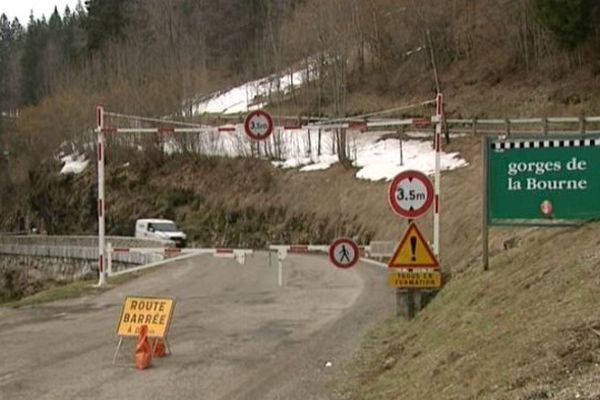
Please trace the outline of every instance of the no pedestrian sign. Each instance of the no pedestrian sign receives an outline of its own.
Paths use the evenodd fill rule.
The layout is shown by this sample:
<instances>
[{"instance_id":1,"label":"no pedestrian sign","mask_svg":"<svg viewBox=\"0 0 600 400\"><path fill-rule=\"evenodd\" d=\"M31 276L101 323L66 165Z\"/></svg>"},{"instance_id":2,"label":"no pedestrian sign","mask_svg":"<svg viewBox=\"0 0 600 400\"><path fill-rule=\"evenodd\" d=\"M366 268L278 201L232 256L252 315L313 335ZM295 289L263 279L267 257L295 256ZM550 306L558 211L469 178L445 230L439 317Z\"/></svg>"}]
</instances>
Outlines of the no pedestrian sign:
<instances>
[{"instance_id":1,"label":"no pedestrian sign","mask_svg":"<svg viewBox=\"0 0 600 400\"><path fill-rule=\"evenodd\" d=\"M429 178L424 174L418 171L409 170L398 174L392 181L388 190L388 202L393 211L398 215L405 218L416 218L426 213L432 204L434 196L434 191L433 186Z\"/></svg>"},{"instance_id":2,"label":"no pedestrian sign","mask_svg":"<svg viewBox=\"0 0 600 400\"><path fill-rule=\"evenodd\" d=\"M329 248L329 259L336 267L345 269L354 266L358 261L360 256L359 247L353 240L346 238L339 238L332 243Z\"/></svg>"},{"instance_id":3,"label":"no pedestrian sign","mask_svg":"<svg viewBox=\"0 0 600 400\"><path fill-rule=\"evenodd\" d=\"M274 129L274 125L273 120L270 114L261 110L251 112L247 115L244 121L244 129L246 134L252 139L258 141L264 140L268 138L272 133Z\"/></svg>"},{"instance_id":4,"label":"no pedestrian sign","mask_svg":"<svg viewBox=\"0 0 600 400\"><path fill-rule=\"evenodd\" d=\"M164 338L167 336L175 304L175 300L171 298L139 297L129 296L125 298L117 330L117 335L123 337L132 337L137 336L142 325L148 326L148 336L155 338Z\"/></svg>"}]
</instances>

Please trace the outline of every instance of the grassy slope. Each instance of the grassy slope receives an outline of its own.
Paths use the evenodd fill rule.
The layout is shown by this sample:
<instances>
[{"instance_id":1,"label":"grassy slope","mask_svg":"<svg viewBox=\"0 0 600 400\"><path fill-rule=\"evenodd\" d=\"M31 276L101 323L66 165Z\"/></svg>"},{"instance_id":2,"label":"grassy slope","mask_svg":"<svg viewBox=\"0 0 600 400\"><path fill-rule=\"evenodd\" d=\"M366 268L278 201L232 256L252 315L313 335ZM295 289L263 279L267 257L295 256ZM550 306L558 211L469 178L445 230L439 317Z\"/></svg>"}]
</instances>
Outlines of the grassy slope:
<instances>
[{"instance_id":1,"label":"grassy slope","mask_svg":"<svg viewBox=\"0 0 600 400\"><path fill-rule=\"evenodd\" d=\"M352 376L356 378L347 388L346 397L354 399L510 399L577 398L600 398L600 384L592 378L600 371L600 311L597 306L600 296L597 269L600 265L600 253L597 249L599 223L591 223L580 228L528 229L493 229L491 235L491 271L483 272L477 257L480 251L479 145L472 139L463 139L454 146L462 149L473 164L468 168L447 174L443 179L444 207L442 233L442 249L443 267L452 269L453 278L427 308L412 322L393 319L375 330L365 344L363 355L352 368ZM517 237L520 246L504 251L502 244L505 239Z\"/></svg>"}]
</instances>

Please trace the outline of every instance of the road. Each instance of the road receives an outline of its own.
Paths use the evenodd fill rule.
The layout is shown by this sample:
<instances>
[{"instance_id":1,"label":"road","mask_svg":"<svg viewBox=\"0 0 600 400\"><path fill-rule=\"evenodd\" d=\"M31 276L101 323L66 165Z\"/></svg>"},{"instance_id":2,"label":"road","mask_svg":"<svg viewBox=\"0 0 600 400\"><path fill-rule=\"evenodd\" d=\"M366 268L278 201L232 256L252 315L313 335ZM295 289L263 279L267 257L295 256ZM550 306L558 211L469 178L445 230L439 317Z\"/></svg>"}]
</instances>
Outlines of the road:
<instances>
[{"instance_id":1,"label":"road","mask_svg":"<svg viewBox=\"0 0 600 400\"><path fill-rule=\"evenodd\" d=\"M204 400L335 399L333 382L343 374L343 366L358 350L362 335L375 323L393 314L393 292L387 287L386 269L362 263L349 270L338 269L329 264L326 257L311 255L289 255L284 262L285 286L277 287L277 264L275 255L271 267L266 253L255 253L241 265L232 260L200 256L165 266L97 296L19 309L0 308L0 341L2 348L0 367L0 399L61 399L124 399L131 400L200 399ZM126 340L115 365L111 361L117 342L115 330L125 295L174 296L177 302L169 336L173 355L153 361L153 366L145 371L136 370L133 360L134 339Z\"/></svg>"}]
</instances>

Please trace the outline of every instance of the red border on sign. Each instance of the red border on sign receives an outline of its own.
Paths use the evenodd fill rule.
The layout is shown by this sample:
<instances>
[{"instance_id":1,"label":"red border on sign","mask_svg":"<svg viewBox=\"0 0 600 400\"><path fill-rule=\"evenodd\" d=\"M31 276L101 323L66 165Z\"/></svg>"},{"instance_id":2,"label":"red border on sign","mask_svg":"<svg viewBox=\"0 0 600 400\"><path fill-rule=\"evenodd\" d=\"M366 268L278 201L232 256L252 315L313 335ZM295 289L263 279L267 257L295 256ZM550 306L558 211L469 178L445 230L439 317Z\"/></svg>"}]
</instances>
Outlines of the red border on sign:
<instances>
[{"instance_id":1,"label":"red border on sign","mask_svg":"<svg viewBox=\"0 0 600 400\"><path fill-rule=\"evenodd\" d=\"M337 238L329 247L328 253L329 259L336 267L344 269L350 268L354 266L358 261L360 257L360 251L358 245L352 240L348 238ZM345 243L351 246L354 252L354 257L349 264L344 264L340 263L335 259L334 254L334 249L339 245L343 243Z\"/></svg>"},{"instance_id":2,"label":"red border on sign","mask_svg":"<svg viewBox=\"0 0 600 400\"><path fill-rule=\"evenodd\" d=\"M433 203L434 195L434 189L430 179L426 175L421 172L412 170L408 170L396 175L390 184L388 190L388 202L393 211L400 217L411 218L416 218L426 213ZM412 211L402 209L395 200L395 196L397 187L401 181L407 178L411 178L420 180L426 188L427 192L427 198L425 204L421 207Z\"/></svg>"},{"instance_id":3,"label":"red border on sign","mask_svg":"<svg viewBox=\"0 0 600 400\"><path fill-rule=\"evenodd\" d=\"M247 115L244 121L244 129L246 134L252 139L258 141L264 140L269 137L272 133L274 129L274 125L273 120L270 114L266 112L261 110L257 110L252 112ZM268 123L268 128L266 134L261 136L255 134L251 131L250 126L250 122L251 118L258 115L262 116L267 119Z\"/></svg>"},{"instance_id":4,"label":"red border on sign","mask_svg":"<svg viewBox=\"0 0 600 400\"><path fill-rule=\"evenodd\" d=\"M393 268L416 269L422 268L435 269L439 269L439 262L437 258L433 253L428 243L420 231L417 225L413 221L409 226L404 235L402 239L398 245L393 255L388 264L388 268ZM412 230L418 236L420 241L424 246L428 254L433 261L432 263L426 264L393 264L394 261L398 256L400 252L404 245L411 235Z\"/></svg>"}]
</instances>

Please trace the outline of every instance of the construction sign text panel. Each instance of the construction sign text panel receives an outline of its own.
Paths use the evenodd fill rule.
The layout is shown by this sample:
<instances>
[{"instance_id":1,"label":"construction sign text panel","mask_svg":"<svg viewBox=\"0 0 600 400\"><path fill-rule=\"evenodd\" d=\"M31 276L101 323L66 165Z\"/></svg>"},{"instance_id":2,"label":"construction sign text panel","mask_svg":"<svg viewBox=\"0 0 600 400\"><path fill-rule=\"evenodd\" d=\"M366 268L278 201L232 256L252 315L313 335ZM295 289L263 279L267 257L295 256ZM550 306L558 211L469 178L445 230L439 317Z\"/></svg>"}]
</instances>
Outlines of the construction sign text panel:
<instances>
[{"instance_id":1,"label":"construction sign text panel","mask_svg":"<svg viewBox=\"0 0 600 400\"><path fill-rule=\"evenodd\" d=\"M441 288L442 280L440 271L433 271L431 272L402 272L389 274L388 281L390 287L411 289L412 288Z\"/></svg>"},{"instance_id":2,"label":"construction sign text panel","mask_svg":"<svg viewBox=\"0 0 600 400\"><path fill-rule=\"evenodd\" d=\"M138 297L129 296L125 298L117 330L118 336L137 336L142 325L148 326L148 336L155 338L164 338L167 336L175 304L175 300L171 298Z\"/></svg>"}]
</instances>

